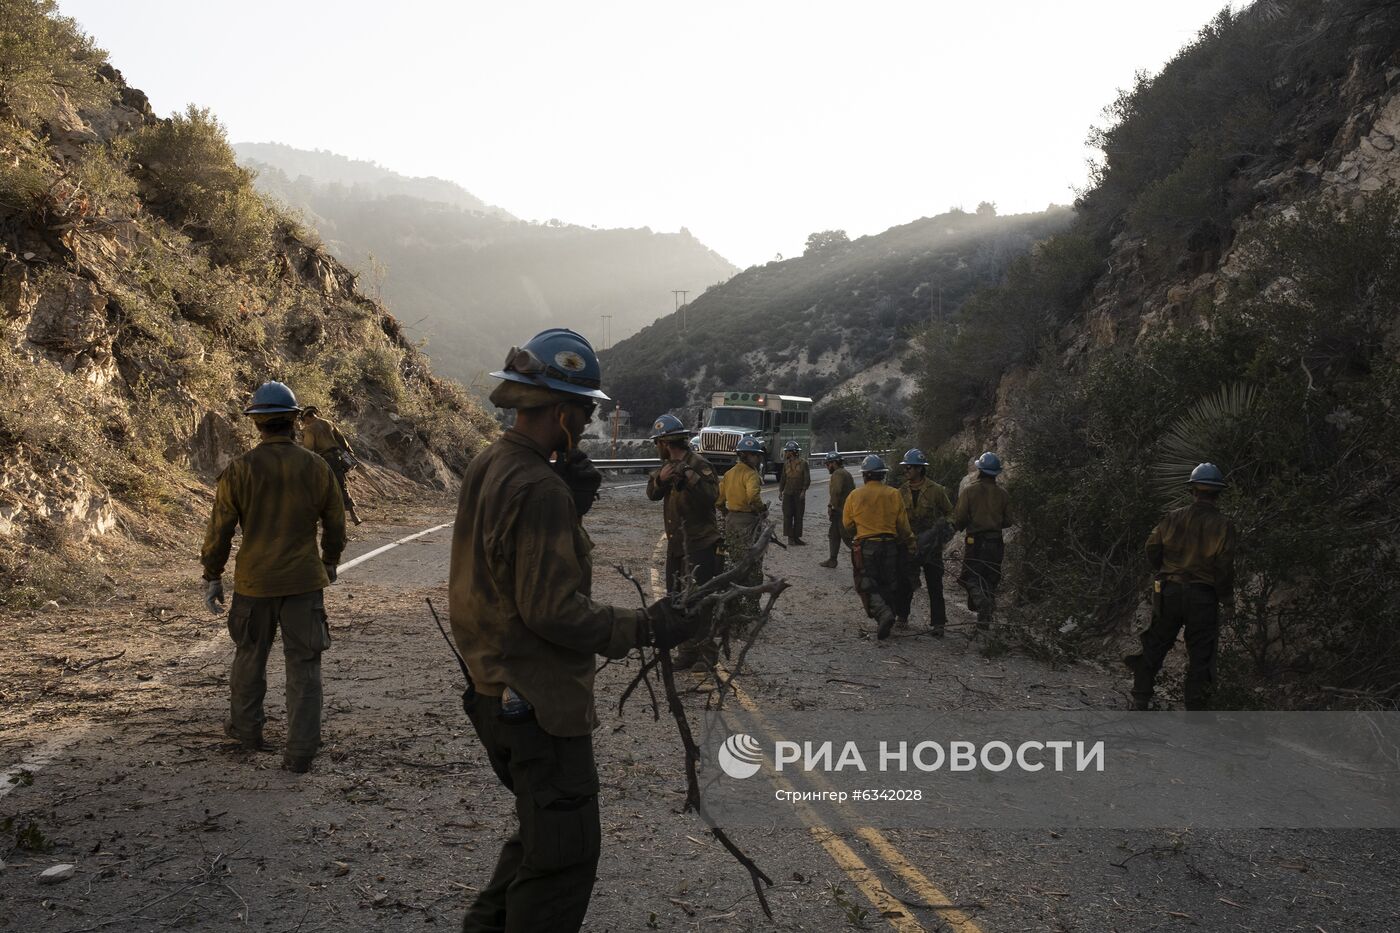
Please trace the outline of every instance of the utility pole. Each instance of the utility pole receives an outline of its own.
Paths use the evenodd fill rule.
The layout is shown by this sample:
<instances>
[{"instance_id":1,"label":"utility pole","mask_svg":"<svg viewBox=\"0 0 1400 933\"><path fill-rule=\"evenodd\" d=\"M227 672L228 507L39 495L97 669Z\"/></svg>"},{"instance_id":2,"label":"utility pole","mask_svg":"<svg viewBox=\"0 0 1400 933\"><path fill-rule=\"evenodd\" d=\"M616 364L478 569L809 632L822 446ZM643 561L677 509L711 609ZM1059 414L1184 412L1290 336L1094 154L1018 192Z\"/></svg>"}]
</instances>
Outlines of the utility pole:
<instances>
[{"instance_id":1,"label":"utility pole","mask_svg":"<svg viewBox=\"0 0 1400 933\"><path fill-rule=\"evenodd\" d=\"M609 349L610 345L610 321L614 315L599 315L602 322L602 349Z\"/></svg>"},{"instance_id":2,"label":"utility pole","mask_svg":"<svg viewBox=\"0 0 1400 933\"><path fill-rule=\"evenodd\" d=\"M680 328L683 333L687 330L685 309L687 304L686 298L688 295L688 290L673 290L673 296L676 302L676 311L680 312Z\"/></svg>"}]
</instances>

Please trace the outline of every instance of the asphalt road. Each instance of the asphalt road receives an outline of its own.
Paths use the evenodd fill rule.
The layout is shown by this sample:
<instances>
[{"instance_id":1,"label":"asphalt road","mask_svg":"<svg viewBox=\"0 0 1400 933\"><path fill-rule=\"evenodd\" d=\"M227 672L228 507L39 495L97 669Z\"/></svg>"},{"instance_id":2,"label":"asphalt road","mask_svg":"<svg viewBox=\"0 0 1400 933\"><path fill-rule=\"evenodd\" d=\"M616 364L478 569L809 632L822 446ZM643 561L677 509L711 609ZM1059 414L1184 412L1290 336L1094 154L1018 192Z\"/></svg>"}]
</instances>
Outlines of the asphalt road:
<instances>
[{"instance_id":1,"label":"asphalt road","mask_svg":"<svg viewBox=\"0 0 1400 933\"><path fill-rule=\"evenodd\" d=\"M497 785L458 706L461 676L426 611L425 597L445 607L450 534L450 512L441 506L403 524L362 527L344 559L341 579L327 595L335 643L325 657L325 749L311 774L299 778L276 769L276 756L245 754L224 741L218 729L226 701L229 646L220 621L192 616L177 634L167 624L107 633L100 619L75 616L65 630L96 658L110 636L132 652L111 664L69 663L49 688L20 694L33 713L6 717L0 748L17 779L0 801L14 845L0 839L0 928L20 930L428 930L456 924L514 821L509 798ZM617 702L636 662L605 667L598 679L604 851L587 930L693 929L1087 931L1180 929L1338 931L1400 929L1400 836L1391 832L1140 830L832 830L817 813L805 826L738 829L731 834L774 879L772 924L759 912L744 873L680 806L684 796L680 746L667 718L654 721L643 697L618 713ZM796 710L829 711L1119 708L1124 685L1117 673L1086 662L1054 669L1015 652L985 658L950 587L951 635L938 641L926 636L927 602L920 596L910 630L877 643L851 589L849 567L819 568L825 549L824 486L809 497L807 547L773 552L767 569L793 583L740 675L742 708L760 720ZM609 567L620 563L649 581L659 558L660 508L646 499L637 477L610 481L588 522L596 547L596 598L636 606L636 592ZM269 679L270 737L281 738L280 664L275 655ZM54 863L76 866L72 880L42 886L36 876ZM189 585L165 600L188 607L197 596ZM38 637L24 630L21 649L37 653ZM693 715L702 713L707 693L689 698Z\"/></svg>"}]
</instances>

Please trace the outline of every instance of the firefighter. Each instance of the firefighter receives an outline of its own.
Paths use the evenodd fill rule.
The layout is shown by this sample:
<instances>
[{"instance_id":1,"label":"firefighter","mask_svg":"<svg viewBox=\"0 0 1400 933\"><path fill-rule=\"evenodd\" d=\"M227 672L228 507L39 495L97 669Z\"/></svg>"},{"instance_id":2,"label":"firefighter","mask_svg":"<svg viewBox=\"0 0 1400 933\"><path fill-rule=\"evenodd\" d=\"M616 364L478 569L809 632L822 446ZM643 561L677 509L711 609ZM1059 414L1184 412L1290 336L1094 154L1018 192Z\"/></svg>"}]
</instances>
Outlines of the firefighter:
<instances>
[{"instance_id":1,"label":"firefighter","mask_svg":"<svg viewBox=\"0 0 1400 933\"><path fill-rule=\"evenodd\" d=\"M301 412L291 389L278 381L261 385L244 411L258 427L260 443L231 462L220 475L201 554L205 604L211 613L219 613L224 603L223 575L236 529L241 527L242 537L235 563L234 589L227 624L236 648L230 674L230 715L225 724L225 733L249 750L268 750L263 738L267 659L275 634L281 630L286 672L287 735L282 767L297 774L307 772L319 748L322 702L320 654L331 645L322 591L336 579L336 568L346 541L345 516L340 492L328 463L294 442L296 415ZM316 544L318 522L322 531L319 555Z\"/></svg>"},{"instance_id":2,"label":"firefighter","mask_svg":"<svg viewBox=\"0 0 1400 933\"><path fill-rule=\"evenodd\" d=\"M911 528L916 538L916 558L912 570L913 579L908 589L911 599L921 571L929 593L931 634L942 638L946 624L946 609L943 588L943 548L954 533L950 522L953 506L942 486L926 477L929 461L920 449L909 449L901 462L907 473L906 483L898 489L910 520Z\"/></svg>"},{"instance_id":3,"label":"firefighter","mask_svg":"<svg viewBox=\"0 0 1400 933\"><path fill-rule=\"evenodd\" d=\"M743 437L736 446L737 461L721 478L717 492L716 506L724 519L723 539L729 562L733 564L742 559L753 546L761 520L766 516L768 507L761 497L760 470L767 452L760 441L753 437ZM740 585L760 585L764 579L761 559L741 579L734 581ZM757 596L743 596L734 601L741 616L756 616Z\"/></svg>"},{"instance_id":4,"label":"firefighter","mask_svg":"<svg viewBox=\"0 0 1400 933\"><path fill-rule=\"evenodd\" d=\"M915 544L907 513L898 491L883 484L887 469L881 457L872 453L862 462L863 485L848 496L843 507L842 522L847 538L853 541L852 559L857 587L868 616L878 622L877 639L886 639L898 620L897 613L904 602L903 590L906 585L901 573L902 563L912 555Z\"/></svg>"},{"instance_id":5,"label":"firefighter","mask_svg":"<svg viewBox=\"0 0 1400 933\"><path fill-rule=\"evenodd\" d=\"M796 441L788 441L784 446L784 462L778 478L778 488L782 503L784 534L790 546L805 546L802 536L807 491L811 482L809 467Z\"/></svg>"},{"instance_id":6,"label":"firefighter","mask_svg":"<svg viewBox=\"0 0 1400 933\"><path fill-rule=\"evenodd\" d=\"M692 584L703 584L719 572L718 546L721 539L714 506L718 492L718 478L711 464L692 450L689 444L689 433L679 419L665 413L655 421L651 438L664 465L649 475L646 494L653 501L662 501L667 547L665 578L668 591L679 592ZM703 659L712 663L717 656L710 638L702 637L681 646L674 659L677 667L689 667Z\"/></svg>"},{"instance_id":7,"label":"firefighter","mask_svg":"<svg viewBox=\"0 0 1400 933\"><path fill-rule=\"evenodd\" d=\"M692 634L689 621L660 599L646 611L602 604L591 599L591 557L578 515L579 503L591 503L597 475L574 447L604 395L600 388L601 367L590 343L573 331L557 328L542 332L509 355L490 398L497 407L516 410L515 424L473 460L464 475L454 528L449 577L449 599L452 630L471 677L463 704L498 780L514 794L518 828L504 843L491 878L481 887L464 920L463 931L578 930L588 909L600 850L599 785L591 735L598 724L594 701L596 655L619 658L644 643L670 649Z\"/></svg>"},{"instance_id":8,"label":"firefighter","mask_svg":"<svg viewBox=\"0 0 1400 933\"><path fill-rule=\"evenodd\" d=\"M1151 624L1141 637L1141 651L1124 659L1134 676L1132 692L1134 709L1149 710L1156 677L1183 627L1189 660L1183 689L1187 710L1209 710L1214 678L1215 660L1222 604L1227 621L1233 612L1233 586L1236 531L1233 522L1219 511L1217 499L1226 486L1222 472L1212 463L1201 463L1190 473L1189 485L1194 501L1188 506L1170 511L1151 533L1146 544L1148 562L1154 572L1153 612Z\"/></svg>"},{"instance_id":9,"label":"firefighter","mask_svg":"<svg viewBox=\"0 0 1400 933\"><path fill-rule=\"evenodd\" d=\"M995 481L1004 468L1000 459L994 452L984 452L974 463L978 476L960 495L952 514L954 529L966 533L963 566L958 581L968 592L968 608L977 613L977 630L986 630L993 620L995 609L995 594L1000 581L1004 551L1003 530L1013 525L1008 492Z\"/></svg>"},{"instance_id":10,"label":"firefighter","mask_svg":"<svg viewBox=\"0 0 1400 933\"><path fill-rule=\"evenodd\" d=\"M829 490L829 499L827 510L829 525L828 535L829 547L829 559L820 563L821 567L832 568L837 567L837 559L843 540L842 518L845 501L854 488L854 480L844 466L844 461L839 452L831 451L826 454L824 461L830 475Z\"/></svg>"},{"instance_id":11,"label":"firefighter","mask_svg":"<svg viewBox=\"0 0 1400 933\"><path fill-rule=\"evenodd\" d=\"M347 473L359 464L348 441L337 427L329 421L320 417L318 406L310 405L304 408L301 415L301 427L300 444L324 458L334 473L341 494L346 515L356 525L362 523L355 512L355 504L348 490Z\"/></svg>"}]
</instances>

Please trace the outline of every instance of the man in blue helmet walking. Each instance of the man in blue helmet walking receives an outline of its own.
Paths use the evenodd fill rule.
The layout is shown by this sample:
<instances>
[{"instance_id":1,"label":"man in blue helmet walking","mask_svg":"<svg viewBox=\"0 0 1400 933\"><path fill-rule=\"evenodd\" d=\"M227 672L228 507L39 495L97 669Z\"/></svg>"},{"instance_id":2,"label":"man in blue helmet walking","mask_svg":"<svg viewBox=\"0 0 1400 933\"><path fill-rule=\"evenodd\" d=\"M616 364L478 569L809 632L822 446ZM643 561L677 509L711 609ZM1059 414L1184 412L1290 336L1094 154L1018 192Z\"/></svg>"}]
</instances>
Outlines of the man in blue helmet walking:
<instances>
[{"instance_id":1,"label":"man in blue helmet walking","mask_svg":"<svg viewBox=\"0 0 1400 933\"><path fill-rule=\"evenodd\" d=\"M907 601L904 594L907 583L904 571L914 550L915 542L899 491L884 484L887 467L881 457L872 453L861 463L863 485L851 493L844 503L842 521L846 538L852 542L852 559L855 582L868 616L878 622L877 638L882 640L888 637Z\"/></svg>"},{"instance_id":2,"label":"man in blue helmet walking","mask_svg":"<svg viewBox=\"0 0 1400 933\"><path fill-rule=\"evenodd\" d=\"M490 400L498 407L516 410L515 423L473 461L465 472L454 529L449 577L450 625L471 677L463 704L497 777L514 796L519 827L504 843L491 878L480 890L464 919L463 931L575 931L581 926L591 897L600 852L599 783L591 736L598 723L594 700L596 657L620 658L638 646L650 644L669 649L693 634L694 620L681 616L663 599L646 611L603 604L591 599L591 546L580 522L580 510L594 501L597 473L574 446L602 400L600 364L590 344L575 332L555 327L510 351Z\"/></svg>"},{"instance_id":3,"label":"man in blue helmet walking","mask_svg":"<svg viewBox=\"0 0 1400 933\"><path fill-rule=\"evenodd\" d=\"M943 547L951 538L953 531L950 521L953 506L942 486L927 477L929 461L920 449L909 449L901 462L907 472L907 481L898 488L918 544L912 569L913 581L906 591L911 599L922 571L929 592L931 633L936 637L942 637L946 626L946 609L943 587L944 564ZM910 610L905 606L903 616L907 619Z\"/></svg>"},{"instance_id":4,"label":"man in blue helmet walking","mask_svg":"<svg viewBox=\"0 0 1400 933\"><path fill-rule=\"evenodd\" d=\"M275 634L281 630L286 667L287 736L282 767L297 773L307 772L319 748L322 704L321 655L331 644L322 590L336 579L336 567L346 541L345 516L340 489L327 461L294 442L296 418L301 411L291 390L279 381L261 385L244 411L259 428L260 444L231 462L220 476L201 555L205 585L205 606L216 614L225 602L222 575L229 556L235 531L241 526L242 538L235 565L234 590L227 626L237 648L230 673L231 709L224 731L250 750L262 750L267 660ZM316 548L317 524L322 528L320 554Z\"/></svg>"},{"instance_id":5,"label":"man in blue helmet walking","mask_svg":"<svg viewBox=\"0 0 1400 933\"><path fill-rule=\"evenodd\" d=\"M994 619L996 591L1000 582L1004 552L1003 531L1013 524L1009 496L1005 489L997 484L997 478L1004 468L996 453L987 451L976 460L977 478L960 494L951 519L955 530L965 533L963 567L958 581L968 592L968 608L977 612L977 629L986 630Z\"/></svg>"},{"instance_id":6,"label":"man in blue helmet walking","mask_svg":"<svg viewBox=\"0 0 1400 933\"><path fill-rule=\"evenodd\" d=\"M1202 463L1194 469L1188 482L1193 498L1191 505L1169 512L1150 534L1146 546L1148 562L1154 572L1152 621L1141 637L1142 651L1124 659L1134 676L1132 692L1134 709L1150 709L1157 674L1183 627L1189 661L1183 690L1187 710L1209 710L1213 684L1221 605L1232 609L1236 531L1233 522L1219 511L1217 499L1226 486L1224 476L1214 464Z\"/></svg>"}]
</instances>

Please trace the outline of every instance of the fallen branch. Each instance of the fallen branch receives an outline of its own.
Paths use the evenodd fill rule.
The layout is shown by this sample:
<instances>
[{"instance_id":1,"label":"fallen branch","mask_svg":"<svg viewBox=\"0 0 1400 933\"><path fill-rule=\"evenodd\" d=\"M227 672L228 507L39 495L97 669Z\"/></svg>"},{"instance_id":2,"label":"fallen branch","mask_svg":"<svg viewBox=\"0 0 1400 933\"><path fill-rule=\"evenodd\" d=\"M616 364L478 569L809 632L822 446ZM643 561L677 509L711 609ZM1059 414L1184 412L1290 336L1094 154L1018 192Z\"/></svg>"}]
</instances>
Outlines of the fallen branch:
<instances>
[{"instance_id":1,"label":"fallen branch","mask_svg":"<svg viewBox=\"0 0 1400 933\"><path fill-rule=\"evenodd\" d=\"M657 699L648 675L653 669L659 669L668 708L674 720L684 749L687 791L684 812L694 811L706 825L711 835L748 873L755 893L766 917L773 919L772 911L763 890L774 883L728 836L707 811L701 798L698 771L701 752L693 736L675 680L674 664L669 650L657 649L649 660L645 657L638 673L625 689L619 704L619 713L640 684L645 684L652 697L654 715L659 718ZM771 524L766 522L760 528L753 547L734 566L703 584L690 586L682 593L667 596L678 611L711 619L711 628L704 637L714 637L715 622L724 606L733 599L748 595L768 594L769 598L739 655L738 667L769 616L774 601L788 585L785 581L773 579L756 586L739 585L737 581L748 574L761 558L771 540ZM642 585L627 568L619 564L615 569L635 586L644 608L648 602ZM727 650L728 627L726 623L719 635ZM731 683L732 674L723 683Z\"/></svg>"}]
</instances>

